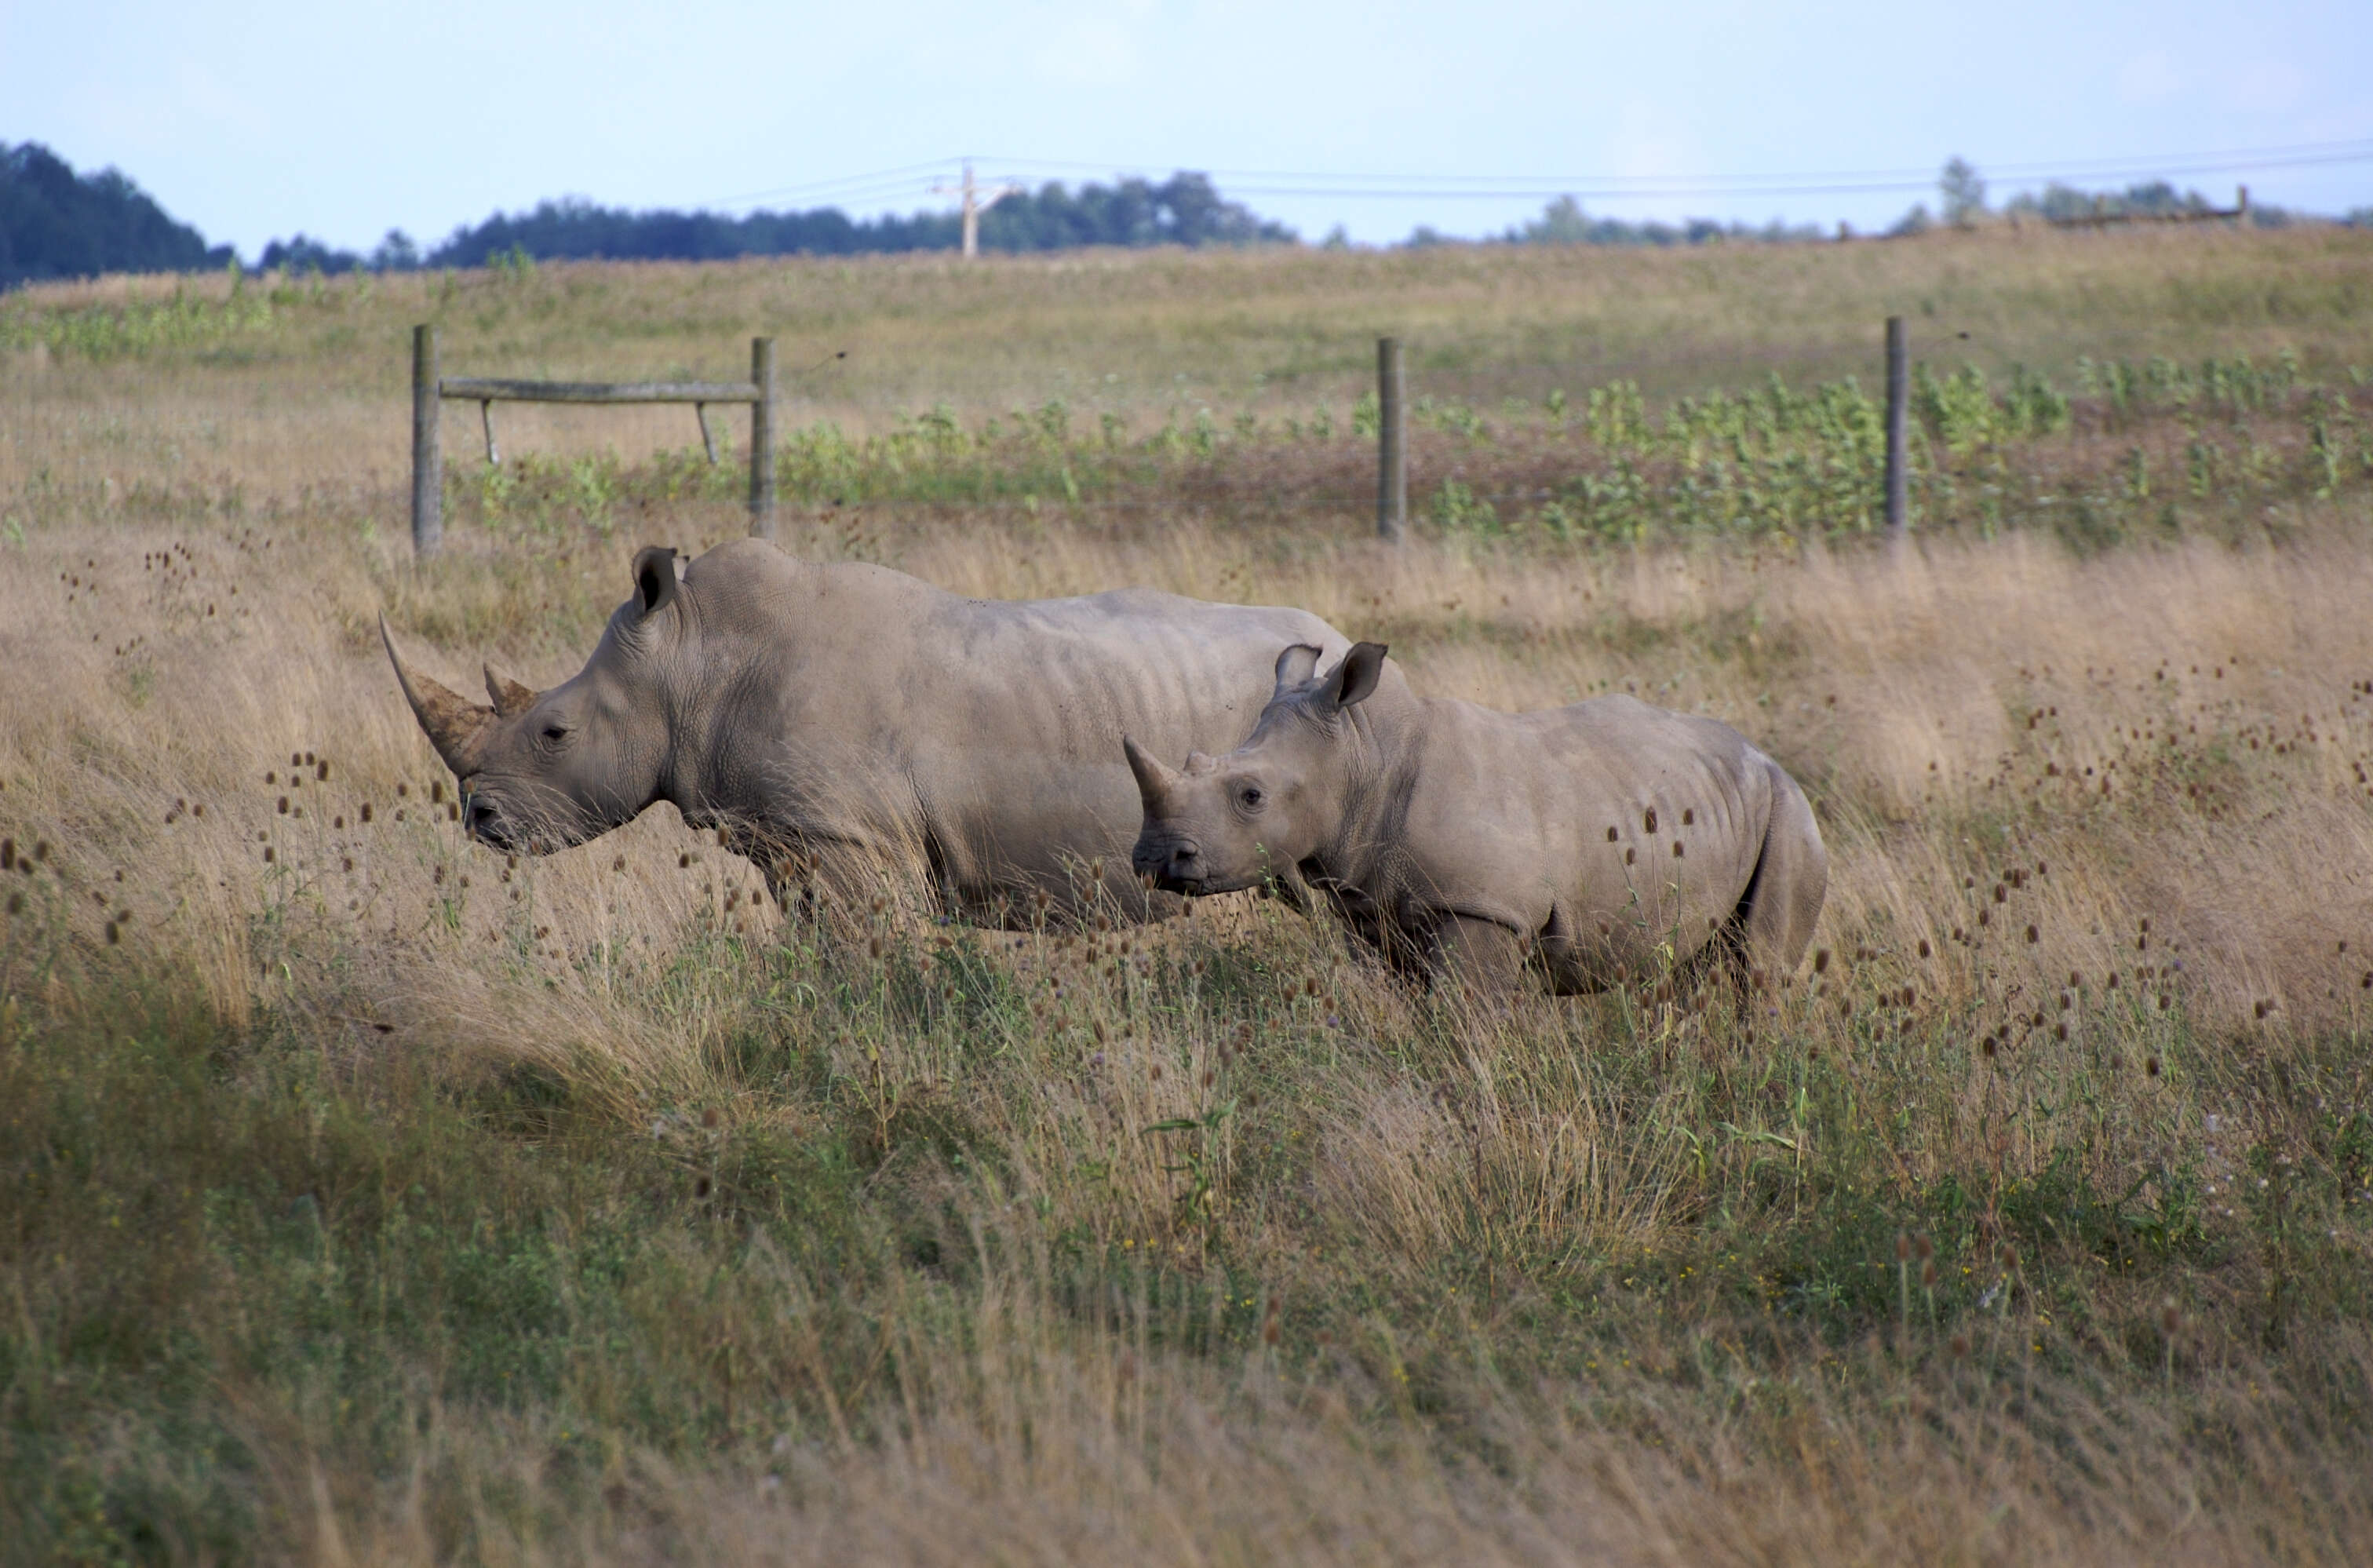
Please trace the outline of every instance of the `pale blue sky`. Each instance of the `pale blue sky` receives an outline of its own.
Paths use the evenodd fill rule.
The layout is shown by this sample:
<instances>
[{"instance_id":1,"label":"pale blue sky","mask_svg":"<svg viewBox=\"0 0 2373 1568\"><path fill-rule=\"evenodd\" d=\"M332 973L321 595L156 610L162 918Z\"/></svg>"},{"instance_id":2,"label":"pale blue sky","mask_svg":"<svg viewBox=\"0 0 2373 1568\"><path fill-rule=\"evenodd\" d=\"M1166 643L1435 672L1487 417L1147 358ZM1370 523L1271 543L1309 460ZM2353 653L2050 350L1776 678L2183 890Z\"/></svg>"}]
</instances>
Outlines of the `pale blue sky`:
<instances>
[{"instance_id":1,"label":"pale blue sky","mask_svg":"<svg viewBox=\"0 0 2373 1568\"><path fill-rule=\"evenodd\" d=\"M2373 5L2364 0L2065 0L1927 6L1900 0L1794 7L1764 4L1253 4L1246 0L1023 0L1008 5L544 4L441 0L357 6L181 0L0 0L0 140L43 140L81 169L115 163L184 219L247 253L296 230L365 250L391 225L429 243L463 222L570 192L615 205L684 206L793 187L768 205L824 205L823 181L979 154L987 170L1076 180L1120 170L1311 171L1329 180L1269 181L1279 188L1328 187L1354 174L1420 188L1451 177L1505 175L1655 182L1934 168L1960 152L2008 194L2007 167L2083 159L2108 176L2163 157L2373 139ZM1360 240L1398 240L1421 221L1453 233L1488 233L1538 210L1542 199L1261 194L1223 171L1218 183L1315 240L1338 220ZM1607 214L1881 224L1930 191L1589 198ZM2222 199L2243 179L2258 198L2332 212L2373 203L2373 159L2282 168L2176 175ZM851 211L935 205L918 172L848 191Z\"/></svg>"}]
</instances>

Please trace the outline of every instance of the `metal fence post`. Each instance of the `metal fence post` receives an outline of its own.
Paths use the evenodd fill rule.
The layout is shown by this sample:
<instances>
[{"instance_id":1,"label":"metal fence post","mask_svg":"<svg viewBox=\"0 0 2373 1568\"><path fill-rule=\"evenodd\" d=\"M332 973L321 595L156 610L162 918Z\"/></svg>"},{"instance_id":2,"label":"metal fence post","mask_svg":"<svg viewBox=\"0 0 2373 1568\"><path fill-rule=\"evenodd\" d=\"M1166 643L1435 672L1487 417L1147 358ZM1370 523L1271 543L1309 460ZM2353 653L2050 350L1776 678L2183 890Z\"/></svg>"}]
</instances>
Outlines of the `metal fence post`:
<instances>
[{"instance_id":1,"label":"metal fence post","mask_svg":"<svg viewBox=\"0 0 2373 1568\"><path fill-rule=\"evenodd\" d=\"M1379 472L1377 500L1377 532L1380 539L1397 544L1406 539L1408 501L1403 345L1396 336L1378 339Z\"/></svg>"},{"instance_id":2,"label":"metal fence post","mask_svg":"<svg viewBox=\"0 0 2373 1568\"><path fill-rule=\"evenodd\" d=\"M1906 451L1908 401L1908 357L1904 318L1899 315L1886 318L1887 396L1885 494L1885 526L1889 536L1901 537L1908 528L1908 467Z\"/></svg>"},{"instance_id":3,"label":"metal fence post","mask_svg":"<svg viewBox=\"0 0 2373 1568\"><path fill-rule=\"evenodd\" d=\"M774 338L761 335L752 341L752 379L758 393L752 405L749 500L752 536L772 540L776 532L775 513L776 493L774 463L776 384Z\"/></svg>"},{"instance_id":4,"label":"metal fence post","mask_svg":"<svg viewBox=\"0 0 2373 1568\"><path fill-rule=\"evenodd\" d=\"M439 442L439 401L438 353L434 325L416 324L414 334L413 396L413 478L411 498L411 525L416 557L436 555L441 544L441 455Z\"/></svg>"}]
</instances>

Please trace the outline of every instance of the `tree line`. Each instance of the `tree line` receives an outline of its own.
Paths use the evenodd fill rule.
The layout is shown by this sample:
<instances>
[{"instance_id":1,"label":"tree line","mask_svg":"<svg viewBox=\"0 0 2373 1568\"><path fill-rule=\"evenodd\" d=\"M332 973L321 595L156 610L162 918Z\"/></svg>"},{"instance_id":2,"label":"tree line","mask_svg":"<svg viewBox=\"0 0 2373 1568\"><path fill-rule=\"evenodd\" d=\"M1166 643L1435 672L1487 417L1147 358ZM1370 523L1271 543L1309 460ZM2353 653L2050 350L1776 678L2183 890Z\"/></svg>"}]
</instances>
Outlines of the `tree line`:
<instances>
[{"instance_id":1,"label":"tree line","mask_svg":"<svg viewBox=\"0 0 2373 1568\"><path fill-rule=\"evenodd\" d=\"M961 244L961 218L945 211L854 218L837 207L731 215L704 210L628 210L571 196L461 227L426 251L401 229L392 229L368 252L343 249L302 233L269 241L257 260L258 269L329 274L478 266L514 259L710 260L797 254L837 255L953 250ZM230 246L208 246L197 229L173 219L130 179L113 169L80 175L45 146L29 142L12 148L0 143L0 289L32 281L123 272L187 271L230 264L238 258ZM1183 170L1159 181L1137 178L1070 188L1058 181L1006 197L981 215L982 248L1012 252L1102 246L1293 244L1295 231L1222 197L1206 174Z\"/></svg>"},{"instance_id":2,"label":"tree line","mask_svg":"<svg viewBox=\"0 0 2373 1568\"><path fill-rule=\"evenodd\" d=\"M325 274L476 266L531 259L710 260L797 254L841 255L953 250L961 243L961 218L945 211L857 218L836 207L730 215L704 210L629 210L571 196L461 227L426 252L398 228L365 253L298 234L265 245L258 268ZM0 290L32 281L123 272L180 272L235 264L232 247L208 244L195 228L175 220L129 178L112 169L80 175L46 146L0 144ZM1011 253L1099 246L1299 244L1295 231L1222 197L1205 173L1179 171L1162 182L1132 178L1070 188L1056 181L1004 198L981 215L980 245ZM1807 242L1828 237L1818 227L1773 221L1759 227L1707 218L1634 222L1590 215L1570 195L1487 242L1668 247L1727 241ZM2087 193L2059 183L2015 196L1999 210L2008 216L2052 219L2110 213L2159 214L2208 209L2205 196L2155 180L2115 193ZM1900 235L1989 219L1986 182L1966 160L1955 157L1939 179L1939 213L1920 203L1885 232ZM2252 205L2250 222L2276 227L2306 217L2273 205ZM1404 242L1413 247L1459 242L1422 224ZM2373 228L2373 208L2358 208L2342 221ZM1349 244L1339 225L1325 240L1329 249Z\"/></svg>"},{"instance_id":3,"label":"tree line","mask_svg":"<svg viewBox=\"0 0 2373 1568\"><path fill-rule=\"evenodd\" d=\"M2038 192L2019 192L1996 209L1988 205L1988 184L1973 165L1957 155L1942 168L1936 211L1922 201L1880 232L1894 237L1915 235L1941 226L1971 227L1999 218L2064 221L2110 216L2164 216L2228 211L2195 189L2180 191L2164 179L2132 183L2122 191L2087 192L2056 181ZM1759 227L1703 218L1632 222L1589 215L1569 195L1550 201L1540 217L1509 228L1498 240L1503 243L1644 246L1692 245L1740 240L1771 242L1806 242L1826 240L1829 234L1816 225L1792 225L1777 219ZM2279 228L2325 219L2272 204L2252 203L2246 220L2256 228ZM1412 247L1452 242L1428 226L1420 226L1405 242ZM2373 228L2373 207L2356 207L2336 221L2357 228Z\"/></svg>"},{"instance_id":4,"label":"tree line","mask_svg":"<svg viewBox=\"0 0 2373 1568\"><path fill-rule=\"evenodd\" d=\"M751 255L880 253L956 249L961 243L961 217L932 211L859 219L835 207L780 212L758 210L739 217L707 211L627 210L567 197L459 228L420 262L430 266L475 266L502 256L523 255L538 259L712 260ZM1015 252L1096 246L1230 245L1297 242L1294 231L1222 197L1206 174L1182 171L1161 182L1128 178L1108 186L1090 182L1073 191L1058 181L1006 197L982 214L978 234L982 249ZM374 264L398 264L403 237L391 233ZM363 257L339 257L343 264L363 264ZM313 258L326 272L328 258Z\"/></svg>"}]
</instances>

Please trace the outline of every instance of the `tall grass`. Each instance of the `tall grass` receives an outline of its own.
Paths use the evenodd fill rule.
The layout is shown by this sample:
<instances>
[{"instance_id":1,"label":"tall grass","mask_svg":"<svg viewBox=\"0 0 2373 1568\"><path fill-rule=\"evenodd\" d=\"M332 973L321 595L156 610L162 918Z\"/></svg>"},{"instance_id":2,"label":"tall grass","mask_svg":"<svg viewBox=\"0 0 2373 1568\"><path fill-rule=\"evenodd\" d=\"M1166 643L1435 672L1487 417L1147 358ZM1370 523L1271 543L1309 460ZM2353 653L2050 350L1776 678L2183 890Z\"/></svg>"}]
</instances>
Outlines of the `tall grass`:
<instances>
[{"instance_id":1,"label":"tall grass","mask_svg":"<svg viewBox=\"0 0 2373 1568\"><path fill-rule=\"evenodd\" d=\"M1281 433L1175 459L1084 421L844 424L859 472L982 476L905 509L817 493L789 521L790 548L885 560L967 593L1046 595L1144 581L1205 596L1299 603L1393 647L1421 688L1522 708L1617 689L1732 721L1806 782L1834 855L1818 954L1790 987L1748 1000L1668 985L1491 1011L1411 991L1327 930L1259 900L1222 900L1168 928L975 932L862 900L810 920L766 905L754 872L661 811L579 850L515 863L460 841L449 785L392 687L372 626L382 607L446 680L489 654L542 685L577 667L644 540L696 546L740 526L701 463L562 451L458 497L476 508L443 561L413 566L368 451L321 452L347 368L328 339L290 339L208 404L168 355L151 394L77 358L11 362L0 739L0 1539L25 1559L921 1559L2355 1561L2368 1535L2367 1429L2373 675L2364 484L2210 485L2215 522L2074 543L2011 491L2002 529L1947 528L1890 554L1837 530L1688 529L1663 500L1642 540L1441 525L1387 553L1321 507L1134 516L1030 490L1067 463L1128 495L1222 495L1297 448ZM1466 411L1428 427L1443 449L1670 456L1691 421L1748 421L1771 395L1752 370L1689 406ZM2139 378L2126 401L2055 369L2071 428L1992 432L1972 454L2128 439L2126 420L2311 430L2308 385L2340 395L2310 344L2297 380L2232 416ZM692 308L742 273L543 268L553 342L600 340L622 289ZM962 339L973 279L857 267L892 323L911 289ZM1112 293L1207 275L1160 257L1092 276ZM1963 379L1953 419L2055 420L2013 405Z\"/></svg>"}]
</instances>

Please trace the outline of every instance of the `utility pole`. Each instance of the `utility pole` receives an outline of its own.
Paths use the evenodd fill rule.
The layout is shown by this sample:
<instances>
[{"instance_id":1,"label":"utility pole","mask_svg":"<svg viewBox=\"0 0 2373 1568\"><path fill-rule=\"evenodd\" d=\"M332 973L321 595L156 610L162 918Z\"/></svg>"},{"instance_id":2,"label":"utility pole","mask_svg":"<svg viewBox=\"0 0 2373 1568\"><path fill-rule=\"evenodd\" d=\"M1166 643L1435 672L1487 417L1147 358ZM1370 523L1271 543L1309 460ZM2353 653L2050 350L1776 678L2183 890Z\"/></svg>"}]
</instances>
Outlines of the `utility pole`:
<instances>
[{"instance_id":1,"label":"utility pole","mask_svg":"<svg viewBox=\"0 0 2373 1568\"><path fill-rule=\"evenodd\" d=\"M962 205L962 255L967 259L976 258L978 252L978 216L1004 197L1024 193L1023 186L1011 183L986 190L976 184L971 161L964 160L960 186L938 184L931 188L933 193L960 195Z\"/></svg>"}]
</instances>

